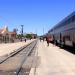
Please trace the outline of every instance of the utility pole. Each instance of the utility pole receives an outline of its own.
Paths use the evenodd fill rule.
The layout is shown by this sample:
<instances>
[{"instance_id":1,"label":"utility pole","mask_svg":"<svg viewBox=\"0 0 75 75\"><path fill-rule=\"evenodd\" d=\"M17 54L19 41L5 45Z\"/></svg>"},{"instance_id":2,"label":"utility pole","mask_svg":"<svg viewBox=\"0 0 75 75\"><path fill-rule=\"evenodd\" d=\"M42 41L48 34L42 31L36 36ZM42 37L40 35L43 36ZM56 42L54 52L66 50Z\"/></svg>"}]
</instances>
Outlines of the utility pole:
<instances>
[{"instance_id":1,"label":"utility pole","mask_svg":"<svg viewBox=\"0 0 75 75\"><path fill-rule=\"evenodd\" d=\"M44 26L43 28L43 42L44 40Z\"/></svg>"},{"instance_id":2,"label":"utility pole","mask_svg":"<svg viewBox=\"0 0 75 75\"><path fill-rule=\"evenodd\" d=\"M21 25L21 40L22 42L23 33L23 29L24 25Z\"/></svg>"},{"instance_id":3,"label":"utility pole","mask_svg":"<svg viewBox=\"0 0 75 75\"><path fill-rule=\"evenodd\" d=\"M37 28L35 31L36 35L37 33Z\"/></svg>"},{"instance_id":4,"label":"utility pole","mask_svg":"<svg viewBox=\"0 0 75 75\"><path fill-rule=\"evenodd\" d=\"M43 36L44 34L44 26L43 28Z\"/></svg>"}]
</instances>

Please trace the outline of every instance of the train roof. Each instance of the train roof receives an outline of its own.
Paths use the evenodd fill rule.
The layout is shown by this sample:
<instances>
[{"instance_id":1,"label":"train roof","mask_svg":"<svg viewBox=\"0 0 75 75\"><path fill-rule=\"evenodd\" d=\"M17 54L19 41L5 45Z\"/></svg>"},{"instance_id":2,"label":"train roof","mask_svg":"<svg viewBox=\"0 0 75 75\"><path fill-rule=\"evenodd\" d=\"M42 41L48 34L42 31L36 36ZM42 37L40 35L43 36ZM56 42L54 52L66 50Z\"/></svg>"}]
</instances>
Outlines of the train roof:
<instances>
[{"instance_id":1,"label":"train roof","mask_svg":"<svg viewBox=\"0 0 75 75\"><path fill-rule=\"evenodd\" d=\"M51 30L55 29L58 25L59 27L61 23L62 25L62 23L70 18L75 15L75 11L73 12L62 20L54 26Z\"/></svg>"}]
</instances>

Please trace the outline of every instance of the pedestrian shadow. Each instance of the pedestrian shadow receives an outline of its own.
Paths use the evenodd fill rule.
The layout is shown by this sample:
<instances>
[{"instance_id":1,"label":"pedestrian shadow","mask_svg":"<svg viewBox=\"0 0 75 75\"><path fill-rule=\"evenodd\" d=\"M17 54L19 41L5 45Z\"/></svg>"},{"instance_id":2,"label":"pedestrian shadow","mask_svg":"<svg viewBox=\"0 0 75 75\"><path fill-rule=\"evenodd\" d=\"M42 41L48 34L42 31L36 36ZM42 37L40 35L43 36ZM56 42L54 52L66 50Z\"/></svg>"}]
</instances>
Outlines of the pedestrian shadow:
<instances>
[{"instance_id":1,"label":"pedestrian shadow","mask_svg":"<svg viewBox=\"0 0 75 75\"><path fill-rule=\"evenodd\" d=\"M59 46L61 45L55 45L56 44L50 43L52 44L55 46L59 47L60 49L64 49L64 50L69 52L75 55L75 47L66 46L66 45L62 47Z\"/></svg>"},{"instance_id":2,"label":"pedestrian shadow","mask_svg":"<svg viewBox=\"0 0 75 75\"><path fill-rule=\"evenodd\" d=\"M62 47L59 48L66 50L64 51L67 51L75 55L75 48L73 47L68 46L64 46L65 47L60 48Z\"/></svg>"}]
</instances>

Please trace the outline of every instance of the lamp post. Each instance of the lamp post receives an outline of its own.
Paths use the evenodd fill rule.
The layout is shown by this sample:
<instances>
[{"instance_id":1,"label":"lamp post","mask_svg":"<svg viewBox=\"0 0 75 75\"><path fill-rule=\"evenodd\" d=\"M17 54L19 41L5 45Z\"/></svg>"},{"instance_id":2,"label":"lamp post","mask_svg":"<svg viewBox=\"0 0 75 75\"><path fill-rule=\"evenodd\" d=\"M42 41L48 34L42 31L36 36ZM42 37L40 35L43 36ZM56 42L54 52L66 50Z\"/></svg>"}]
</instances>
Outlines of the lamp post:
<instances>
[{"instance_id":1,"label":"lamp post","mask_svg":"<svg viewBox=\"0 0 75 75\"><path fill-rule=\"evenodd\" d=\"M24 25L21 25L21 40L22 42L23 33L23 29Z\"/></svg>"},{"instance_id":2,"label":"lamp post","mask_svg":"<svg viewBox=\"0 0 75 75\"><path fill-rule=\"evenodd\" d=\"M43 28L43 42L44 40L44 26Z\"/></svg>"},{"instance_id":3,"label":"lamp post","mask_svg":"<svg viewBox=\"0 0 75 75\"><path fill-rule=\"evenodd\" d=\"M44 34L44 26L43 28L43 36Z\"/></svg>"}]
</instances>

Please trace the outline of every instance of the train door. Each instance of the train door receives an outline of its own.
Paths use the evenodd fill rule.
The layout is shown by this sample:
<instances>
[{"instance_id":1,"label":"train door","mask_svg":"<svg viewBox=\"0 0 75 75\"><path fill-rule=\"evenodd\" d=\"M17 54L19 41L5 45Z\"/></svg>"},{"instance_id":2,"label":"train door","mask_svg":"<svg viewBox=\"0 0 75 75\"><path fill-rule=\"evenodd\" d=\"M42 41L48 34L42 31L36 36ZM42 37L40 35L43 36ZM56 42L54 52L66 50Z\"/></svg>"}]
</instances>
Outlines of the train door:
<instances>
[{"instance_id":1,"label":"train door","mask_svg":"<svg viewBox=\"0 0 75 75\"><path fill-rule=\"evenodd\" d=\"M73 46L71 35L72 37L72 34L70 30L66 32L65 39L65 45L69 46Z\"/></svg>"},{"instance_id":2,"label":"train door","mask_svg":"<svg viewBox=\"0 0 75 75\"><path fill-rule=\"evenodd\" d=\"M62 44L62 34L60 32L59 39L59 45L61 48Z\"/></svg>"},{"instance_id":3,"label":"train door","mask_svg":"<svg viewBox=\"0 0 75 75\"><path fill-rule=\"evenodd\" d=\"M60 44L61 42L61 37L62 37L60 32Z\"/></svg>"},{"instance_id":4,"label":"train door","mask_svg":"<svg viewBox=\"0 0 75 75\"><path fill-rule=\"evenodd\" d=\"M63 34L65 33L60 33L60 47L63 47L65 44L65 39Z\"/></svg>"}]
</instances>

